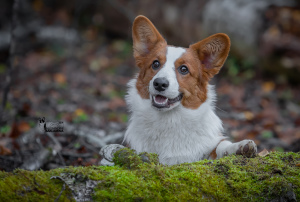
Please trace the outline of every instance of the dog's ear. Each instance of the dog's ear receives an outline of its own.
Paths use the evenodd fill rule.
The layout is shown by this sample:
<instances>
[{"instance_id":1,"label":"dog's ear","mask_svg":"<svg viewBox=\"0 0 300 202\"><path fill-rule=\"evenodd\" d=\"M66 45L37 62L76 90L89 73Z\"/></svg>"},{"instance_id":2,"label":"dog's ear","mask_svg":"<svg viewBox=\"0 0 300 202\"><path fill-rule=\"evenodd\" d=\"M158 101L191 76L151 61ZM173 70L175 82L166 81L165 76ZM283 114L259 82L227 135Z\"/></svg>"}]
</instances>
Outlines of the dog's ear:
<instances>
[{"instance_id":1,"label":"dog's ear","mask_svg":"<svg viewBox=\"0 0 300 202\"><path fill-rule=\"evenodd\" d=\"M190 48L191 48L196 51L197 54L202 64L203 68L203 73L205 73L208 78L212 78L215 74L217 74L222 67L228 55L230 48L230 40L229 38L226 34L220 33L211 36L197 43L191 45Z\"/></svg>"},{"instance_id":2,"label":"dog's ear","mask_svg":"<svg viewBox=\"0 0 300 202\"><path fill-rule=\"evenodd\" d=\"M143 56L149 53L158 43L165 42L164 38L163 38L155 27L149 19L144 16L140 15L135 18L135 19L133 23L132 33L133 41L134 57Z\"/></svg>"}]
</instances>

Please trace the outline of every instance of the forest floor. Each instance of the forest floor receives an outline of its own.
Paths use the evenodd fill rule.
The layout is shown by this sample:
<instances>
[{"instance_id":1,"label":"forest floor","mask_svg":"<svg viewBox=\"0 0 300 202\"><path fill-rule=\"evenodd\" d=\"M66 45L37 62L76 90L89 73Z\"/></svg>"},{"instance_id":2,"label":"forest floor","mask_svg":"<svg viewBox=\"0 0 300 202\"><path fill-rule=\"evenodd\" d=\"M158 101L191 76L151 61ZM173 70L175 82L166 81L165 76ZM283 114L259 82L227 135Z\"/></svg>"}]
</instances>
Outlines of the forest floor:
<instances>
[{"instance_id":1,"label":"forest floor","mask_svg":"<svg viewBox=\"0 0 300 202\"><path fill-rule=\"evenodd\" d=\"M121 143L128 119L128 113L124 99L127 87L126 83L138 72L132 54L131 42L124 40L112 40L100 39L96 41L88 42L80 46L66 47L58 44L45 47L25 54L19 61L19 66L14 75L14 84L11 89L6 107L7 119L6 125L1 127L0 136L0 170L10 171L19 167L27 169L51 169L67 165L97 165L101 159L99 152L101 146L110 143ZM252 73L250 77L237 73L233 76L229 61L224 67L221 72L211 83L216 85L217 96L216 111L223 121L226 135L233 141L239 141L246 138L254 140L258 146L258 150L292 151L296 152L300 151L300 89L285 82L280 82L265 79ZM64 133L44 133L38 129L38 120L44 116L47 121L63 121L64 127ZM0 67L1 72L5 72L5 67ZM3 73L0 78L4 78Z\"/></svg>"}]
</instances>

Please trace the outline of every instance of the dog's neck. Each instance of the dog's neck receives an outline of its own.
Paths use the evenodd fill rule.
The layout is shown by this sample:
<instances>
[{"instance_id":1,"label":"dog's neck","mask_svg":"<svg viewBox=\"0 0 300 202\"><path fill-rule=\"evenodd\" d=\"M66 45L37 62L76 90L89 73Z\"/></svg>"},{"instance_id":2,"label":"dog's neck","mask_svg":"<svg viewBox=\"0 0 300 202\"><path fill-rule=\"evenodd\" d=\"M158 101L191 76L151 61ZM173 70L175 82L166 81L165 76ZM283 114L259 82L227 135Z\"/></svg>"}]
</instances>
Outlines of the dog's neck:
<instances>
[{"instance_id":1,"label":"dog's neck","mask_svg":"<svg viewBox=\"0 0 300 202\"><path fill-rule=\"evenodd\" d=\"M126 101L132 114L131 113L130 123L126 132L124 140L134 149L138 152L153 152L159 154L161 162L171 164L180 163L182 158L188 161L185 162L191 162L205 158L207 158L213 147L222 138L221 134L223 129L221 120L216 115L214 111L215 92L213 86L208 85L208 94L207 99L199 108L194 110L186 108L180 105L169 111L162 112L152 107L150 99L142 99L138 93L135 86L136 82L136 78L129 82L129 89ZM183 156L178 159L174 159L173 156Z\"/></svg>"}]
</instances>

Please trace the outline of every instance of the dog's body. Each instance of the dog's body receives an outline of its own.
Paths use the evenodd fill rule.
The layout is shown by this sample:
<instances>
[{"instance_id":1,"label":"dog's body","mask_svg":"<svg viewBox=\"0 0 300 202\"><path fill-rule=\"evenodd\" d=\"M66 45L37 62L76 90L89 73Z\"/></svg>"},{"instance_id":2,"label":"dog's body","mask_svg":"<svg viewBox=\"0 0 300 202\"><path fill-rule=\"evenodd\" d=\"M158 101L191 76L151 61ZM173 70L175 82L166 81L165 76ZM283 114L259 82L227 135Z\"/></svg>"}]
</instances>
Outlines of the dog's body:
<instances>
[{"instance_id":1,"label":"dog's body","mask_svg":"<svg viewBox=\"0 0 300 202\"><path fill-rule=\"evenodd\" d=\"M214 75L218 73L226 59L229 52L230 42L228 36L224 34L216 34L186 48L169 46L150 21L145 16L138 16L134 22L133 29L134 55L140 71L136 78L129 82L129 90L126 99L127 103L132 114L124 140L130 147L138 152L148 152L157 153L161 163L170 165L187 162L192 162L209 158L213 159L221 157L228 154L242 154L248 156L253 156L256 152L256 146L254 142L250 140L246 140L236 143L232 143L226 140L222 133L223 129L221 121L214 111L215 92L213 87L207 83Z\"/></svg>"}]
</instances>

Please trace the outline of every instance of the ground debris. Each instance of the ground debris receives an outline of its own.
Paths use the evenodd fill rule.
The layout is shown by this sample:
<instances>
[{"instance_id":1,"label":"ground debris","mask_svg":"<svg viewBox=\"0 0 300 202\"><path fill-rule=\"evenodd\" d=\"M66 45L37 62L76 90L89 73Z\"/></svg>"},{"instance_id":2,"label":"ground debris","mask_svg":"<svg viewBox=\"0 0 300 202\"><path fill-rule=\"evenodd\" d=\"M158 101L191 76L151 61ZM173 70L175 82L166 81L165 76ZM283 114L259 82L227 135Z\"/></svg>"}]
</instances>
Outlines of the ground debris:
<instances>
[{"instance_id":1,"label":"ground debris","mask_svg":"<svg viewBox=\"0 0 300 202\"><path fill-rule=\"evenodd\" d=\"M97 184L102 182L100 181L91 180L81 175L75 175L71 173L61 173L60 176L53 176L49 179L59 179L63 181L68 187L70 189L71 189L74 199L79 202L84 201L91 201L92 199L93 190L97 185Z\"/></svg>"},{"instance_id":2,"label":"ground debris","mask_svg":"<svg viewBox=\"0 0 300 202\"><path fill-rule=\"evenodd\" d=\"M263 157L269 154L269 153L265 148L264 150L258 153L257 155Z\"/></svg>"}]
</instances>

